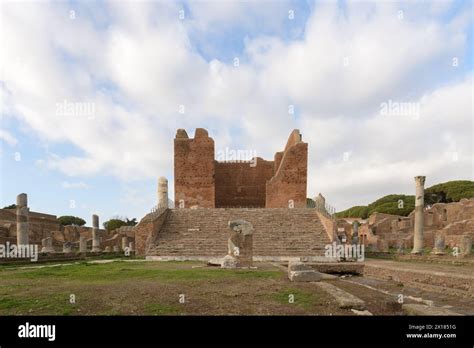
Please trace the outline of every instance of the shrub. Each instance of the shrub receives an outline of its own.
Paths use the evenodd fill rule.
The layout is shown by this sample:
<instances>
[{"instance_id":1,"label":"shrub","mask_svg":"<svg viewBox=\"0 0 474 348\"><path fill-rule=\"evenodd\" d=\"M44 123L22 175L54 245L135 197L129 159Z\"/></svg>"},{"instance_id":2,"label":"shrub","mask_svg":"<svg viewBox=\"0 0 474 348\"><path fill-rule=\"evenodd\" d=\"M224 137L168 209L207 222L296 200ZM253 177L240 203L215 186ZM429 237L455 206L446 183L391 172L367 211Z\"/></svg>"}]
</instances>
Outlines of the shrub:
<instances>
[{"instance_id":1,"label":"shrub","mask_svg":"<svg viewBox=\"0 0 474 348\"><path fill-rule=\"evenodd\" d=\"M81 226L85 225L86 221L79 217L71 216L62 216L58 218L59 223L64 226L69 225Z\"/></svg>"}]
</instances>

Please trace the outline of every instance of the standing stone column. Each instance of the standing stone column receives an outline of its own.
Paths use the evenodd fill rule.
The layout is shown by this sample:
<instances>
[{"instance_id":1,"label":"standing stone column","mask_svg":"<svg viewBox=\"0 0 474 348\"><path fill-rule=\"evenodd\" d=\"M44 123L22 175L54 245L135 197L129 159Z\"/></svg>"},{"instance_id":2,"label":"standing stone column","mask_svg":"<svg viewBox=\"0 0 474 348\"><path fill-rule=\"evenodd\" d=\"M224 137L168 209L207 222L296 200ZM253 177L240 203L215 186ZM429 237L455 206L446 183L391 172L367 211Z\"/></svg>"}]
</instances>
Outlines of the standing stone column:
<instances>
[{"instance_id":1,"label":"standing stone column","mask_svg":"<svg viewBox=\"0 0 474 348\"><path fill-rule=\"evenodd\" d=\"M80 236L79 243L79 249L80 253L86 253L87 251L87 241L85 237L84 236Z\"/></svg>"},{"instance_id":2,"label":"standing stone column","mask_svg":"<svg viewBox=\"0 0 474 348\"><path fill-rule=\"evenodd\" d=\"M16 206L17 205L16 211L17 225L16 224L17 230L17 245L29 245L29 222L28 224L29 216L29 211L27 203L27 194L22 193L17 196Z\"/></svg>"},{"instance_id":3,"label":"standing stone column","mask_svg":"<svg viewBox=\"0 0 474 348\"><path fill-rule=\"evenodd\" d=\"M315 205L315 207L319 210L317 211L325 212L326 212L325 204L326 206L325 198L320 192L317 197L314 199Z\"/></svg>"},{"instance_id":4,"label":"standing stone column","mask_svg":"<svg viewBox=\"0 0 474 348\"><path fill-rule=\"evenodd\" d=\"M164 177L160 177L158 180L158 203L160 206L168 208L168 180Z\"/></svg>"},{"instance_id":5,"label":"standing stone column","mask_svg":"<svg viewBox=\"0 0 474 348\"><path fill-rule=\"evenodd\" d=\"M353 229L352 234L352 244L359 244L359 232L358 234L359 227L359 223L356 219L356 221L354 221L352 225Z\"/></svg>"},{"instance_id":6,"label":"standing stone column","mask_svg":"<svg viewBox=\"0 0 474 348\"><path fill-rule=\"evenodd\" d=\"M443 255L445 254L444 249L445 251L445 239L443 234L441 233L440 233L435 236L434 247L432 250L432 254L439 255Z\"/></svg>"},{"instance_id":7,"label":"standing stone column","mask_svg":"<svg viewBox=\"0 0 474 348\"><path fill-rule=\"evenodd\" d=\"M415 205L414 228L414 246L411 254L423 254L424 239L423 235L424 223L424 187L426 176L415 176L416 190Z\"/></svg>"},{"instance_id":8,"label":"standing stone column","mask_svg":"<svg viewBox=\"0 0 474 348\"><path fill-rule=\"evenodd\" d=\"M460 252L461 256L467 256L471 254L472 248L472 238L468 235L463 235L461 238L461 243Z\"/></svg>"},{"instance_id":9,"label":"standing stone column","mask_svg":"<svg viewBox=\"0 0 474 348\"><path fill-rule=\"evenodd\" d=\"M101 251L100 247L99 228L99 219L98 215L94 215L96 214L92 215L93 228L92 231L92 252L99 252Z\"/></svg>"},{"instance_id":10,"label":"standing stone column","mask_svg":"<svg viewBox=\"0 0 474 348\"><path fill-rule=\"evenodd\" d=\"M128 246L128 238L127 236L123 236L122 239L122 250L125 251L125 250Z\"/></svg>"}]
</instances>

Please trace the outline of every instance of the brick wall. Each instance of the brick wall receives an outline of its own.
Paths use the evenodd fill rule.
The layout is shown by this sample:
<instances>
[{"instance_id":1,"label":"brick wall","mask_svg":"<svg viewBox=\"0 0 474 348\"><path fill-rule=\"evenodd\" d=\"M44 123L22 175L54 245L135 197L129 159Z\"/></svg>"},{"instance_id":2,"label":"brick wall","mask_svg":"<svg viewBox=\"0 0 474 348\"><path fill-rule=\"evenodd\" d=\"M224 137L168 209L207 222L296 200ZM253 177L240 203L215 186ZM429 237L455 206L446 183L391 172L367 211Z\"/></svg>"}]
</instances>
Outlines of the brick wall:
<instances>
[{"instance_id":1,"label":"brick wall","mask_svg":"<svg viewBox=\"0 0 474 348\"><path fill-rule=\"evenodd\" d=\"M197 128L194 138L189 138L185 130L179 129L174 140L174 152L175 200L176 207L180 207L180 202L184 203L184 208L190 208L196 206L203 208L228 207L252 207L287 208L291 199L294 203L294 207L301 208L306 207L307 169L307 160L308 148L307 143L302 143L300 131L295 130L290 134L284 151L275 153L274 161L257 160L257 167L252 167L247 163L238 163L218 162L214 160L214 142L205 129Z\"/></svg>"},{"instance_id":2,"label":"brick wall","mask_svg":"<svg viewBox=\"0 0 474 348\"><path fill-rule=\"evenodd\" d=\"M336 240L336 234L337 226L335 221L327 217L319 212L317 212L317 214L327 234L329 240L332 242Z\"/></svg>"},{"instance_id":3,"label":"brick wall","mask_svg":"<svg viewBox=\"0 0 474 348\"><path fill-rule=\"evenodd\" d=\"M29 243L41 243L41 239L48 237L51 231L56 231L61 229L61 226L55 215L53 215L30 211L28 219L29 225ZM0 209L0 224L7 226L9 237L16 237L16 209Z\"/></svg>"},{"instance_id":4,"label":"brick wall","mask_svg":"<svg viewBox=\"0 0 474 348\"><path fill-rule=\"evenodd\" d=\"M215 206L214 152L214 143L213 139L209 137L207 131L201 128L196 129L195 137L190 139L185 130L178 130L174 143L174 160L175 192L175 204L179 205L180 201L184 202L184 207L188 208L195 206L211 208Z\"/></svg>"},{"instance_id":5,"label":"brick wall","mask_svg":"<svg viewBox=\"0 0 474 348\"><path fill-rule=\"evenodd\" d=\"M268 161L258 158L255 166L251 166L251 163L229 163L215 162L215 195L216 193L215 203L216 207L265 207L266 193L266 182L273 176L274 166L273 161Z\"/></svg>"},{"instance_id":6,"label":"brick wall","mask_svg":"<svg viewBox=\"0 0 474 348\"><path fill-rule=\"evenodd\" d=\"M146 216L134 227L135 239L135 251L136 255L145 255L149 247L153 244L156 239L169 212L167 208L159 215L154 217L150 214Z\"/></svg>"},{"instance_id":7,"label":"brick wall","mask_svg":"<svg viewBox=\"0 0 474 348\"><path fill-rule=\"evenodd\" d=\"M266 208L288 207L290 199L294 202L294 207L298 208L302 208L306 206L307 190L307 166L308 144L301 142L288 147L283 156L279 167L274 177L266 183Z\"/></svg>"}]
</instances>

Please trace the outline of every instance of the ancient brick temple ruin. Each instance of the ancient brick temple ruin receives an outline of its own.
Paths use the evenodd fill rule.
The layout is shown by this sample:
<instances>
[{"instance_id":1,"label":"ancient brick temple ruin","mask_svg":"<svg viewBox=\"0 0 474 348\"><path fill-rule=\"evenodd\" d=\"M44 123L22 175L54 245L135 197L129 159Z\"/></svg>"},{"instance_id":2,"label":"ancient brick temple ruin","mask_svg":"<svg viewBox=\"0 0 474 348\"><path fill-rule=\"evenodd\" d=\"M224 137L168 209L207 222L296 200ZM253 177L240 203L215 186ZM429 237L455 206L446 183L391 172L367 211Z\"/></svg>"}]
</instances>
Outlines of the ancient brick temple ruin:
<instances>
[{"instance_id":1,"label":"ancient brick temple ruin","mask_svg":"<svg viewBox=\"0 0 474 348\"><path fill-rule=\"evenodd\" d=\"M185 130L179 129L174 140L175 203L183 207L221 208L228 207L283 208L291 206L302 208L306 206L308 144L302 141L302 136L298 130L293 130L289 137L284 150L275 153L273 161L268 161L258 157L246 162L219 162L215 160L215 148L214 141L205 129L197 128L194 138L189 138Z\"/></svg>"},{"instance_id":2,"label":"ancient brick temple ruin","mask_svg":"<svg viewBox=\"0 0 474 348\"><path fill-rule=\"evenodd\" d=\"M207 259L228 254L227 237L228 221L241 220L253 226L253 260L291 260L295 259L316 260L324 259L325 248L332 243L360 243L372 250L386 251L389 247L413 248L414 253L420 254L424 246L442 248L443 243L452 246L468 245L472 234L466 231L473 222L467 217L472 215L472 200L446 205L437 204L428 210L423 208L424 175L415 178L418 209L407 217L392 216L375 213L368 219L337 219L327 212L324 196L320 195L314 200L314 205L307 206L307 178L308 144L303 141L299 130L292 130L283 151L275 153L273 162L258 157L248 161L224 162L216 160L214 141L205 129L197 128L193 139L189 137L185 130L179 129L174 140L174 170L175 206L168 205L168 180L162 177L158 182L158 207L143 218L134 229L137 253L159 260L186 259Z\"/></svg>"},{"instance_id":3,"label":"ancient brick temple ruin","mask_svg":"<svg viewBox=\"0 0 474 348\"><path fill-rule=\"evenodd\" d=\"M273 161L265 160L259 157L244 161L217 161L215 157L215 145L213 140L205 129L197 128L194 137L190 138L184 129L179 129L174 140L174 171L175 207L168 206L166 178L160 178L158 187L159 207L143 218L135 228L136 252L160 260L181 259L199 259L208 260L213 257L222 257L228 253L228 221L242 221L254 227L252 249L254 260L315 259L324 257L324 247L333 240L333 221L316 209L306 209L308 144L302 141L302 136L298 130L292 131L283 150L275 153Z\"/></svg>"},{"instance_id":4,"label":"ancient brick temple ruin","mask_svg":"<svg viewBox=\"0 0 474 348\"><path fill-rule=\"evenodd\" d=\"M459 202L435 204L429 208L424 206L423 197L425 176L415 176L417 207L408 217L378 213L374 213L367 219L344 218L338 219L328 212L324 197L320 195L307 205L307 180L308 146L297 129L292 131L283 150L275 153L272 162L259 157L244 161L224 162L216 160L214 141L203 128L197 128L194 138L189 138L185 130L179 129L174 140L174 174L175 202L168 201L168 180L162 176L158 180L158 205L135 226L123 226L113 231L100 230L98 216L92 215L93 227L61 226L56 216L29 211L26 194L18 194L16 208L0 209L0 243L38 244L45 253L96 252L135 250L137 254L160 260L207 260L232 254L228 248L229 221L240 221L242 226L252 226L251 260L325 260L325 248L335 242L362 244L372 251L388 251L389 247L402 250L410 248L414 254L422 254L426 248L433 248L433 254L441 255L446 246L459 249L461 254L469 254L474 236L474 199L464 199Z\"/></svg>"}]
</instances>

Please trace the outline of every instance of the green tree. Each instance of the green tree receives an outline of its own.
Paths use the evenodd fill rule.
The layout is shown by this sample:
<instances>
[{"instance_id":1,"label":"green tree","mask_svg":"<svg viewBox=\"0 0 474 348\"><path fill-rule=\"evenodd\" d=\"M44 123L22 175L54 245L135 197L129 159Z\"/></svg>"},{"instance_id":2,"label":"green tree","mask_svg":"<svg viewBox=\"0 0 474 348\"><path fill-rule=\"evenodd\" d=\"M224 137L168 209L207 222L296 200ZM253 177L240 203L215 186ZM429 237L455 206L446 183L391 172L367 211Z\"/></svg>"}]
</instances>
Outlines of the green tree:
<instances>
[{"instance_id":1,"label":"green tree","mask_svg":"<svg viewBox=\"0 0 474 348\"><path fill-rule=\"evenodd\" d=\"M137 220L138 219L134 218L130 220L127 217L126 222L127 226L134 226L137 224Z\"/></svg>"},{"instance_id":2,"label":"green tree","mask_svg":"<svg viewBox=\"0 0 474 348\"><path fill-rule=\"evenodd\" d=\"M444 203L457 202L464 198L474 198L474 181L464 180L458 180L456 181L451 181L439 184L432 186L425 190L425 203L432 204L440 202L440 203Z\"/></svg>"},{"instance_id":3,"label":"green tree","mask_svg":"<svg viewBox=\"0 0 474 348\"><path fill-rule=\"evenodd\" d=\"M2 209L16 209L17 205L16 207L16 204L12 204L7 206L6 206Z\"/></svg>"},{"instance_id":4,"label":"green tree","mask_svg":"<svg viewBox=\"0 0 474 348\"><path fill-rule=\"evenodd\" d=\"M358 218L362 218L364 219L368 217L368 207L366 206L355 206L346 210L336 213L336 217L345 217Z\"/></svg>"},{"instance_id":5,"label":"green tree","mask_svg":"<svg viewBox=\"0 0 474 348\"><path fill-rule=\"evenodd\" d=\"M408 216L414 209L415 201L415 196L411 195L395 194L391 194L378 199L367 206L355 206L343 211L337 213L336 217L351 217L366 218L375 212L404 216ZM462 180L457 181L450 181L432 186L426 189L424 199L425 205L431 205L437 203L445 203L456 202L464 198L474 198L474 181Z\"/></svg>"},{"instance_id":6,"label":"green tree","mask_svg":"<svg viewBox=\"0 0 474 348\"><path fill-rule=\"evenodd\" d=\"M123 226L135 226L137 223L136 218L131 219L131 220L127 218L124 219L119 217L115 217L103 223L104 228L108 231L112 231Z\"/></svg>"},{"instance_id":7,"label":"green tree","mask_svg":"<svg viewBox=\"0 0 474 348\"><path fill-rule=\"evenodd\" d=\"M64 226L68 225L72 225L81 226L85 225L86 221L83 219L79 217L71 216L60 216L58 219L59 223Z\"/></svg>"}]
</instances>

